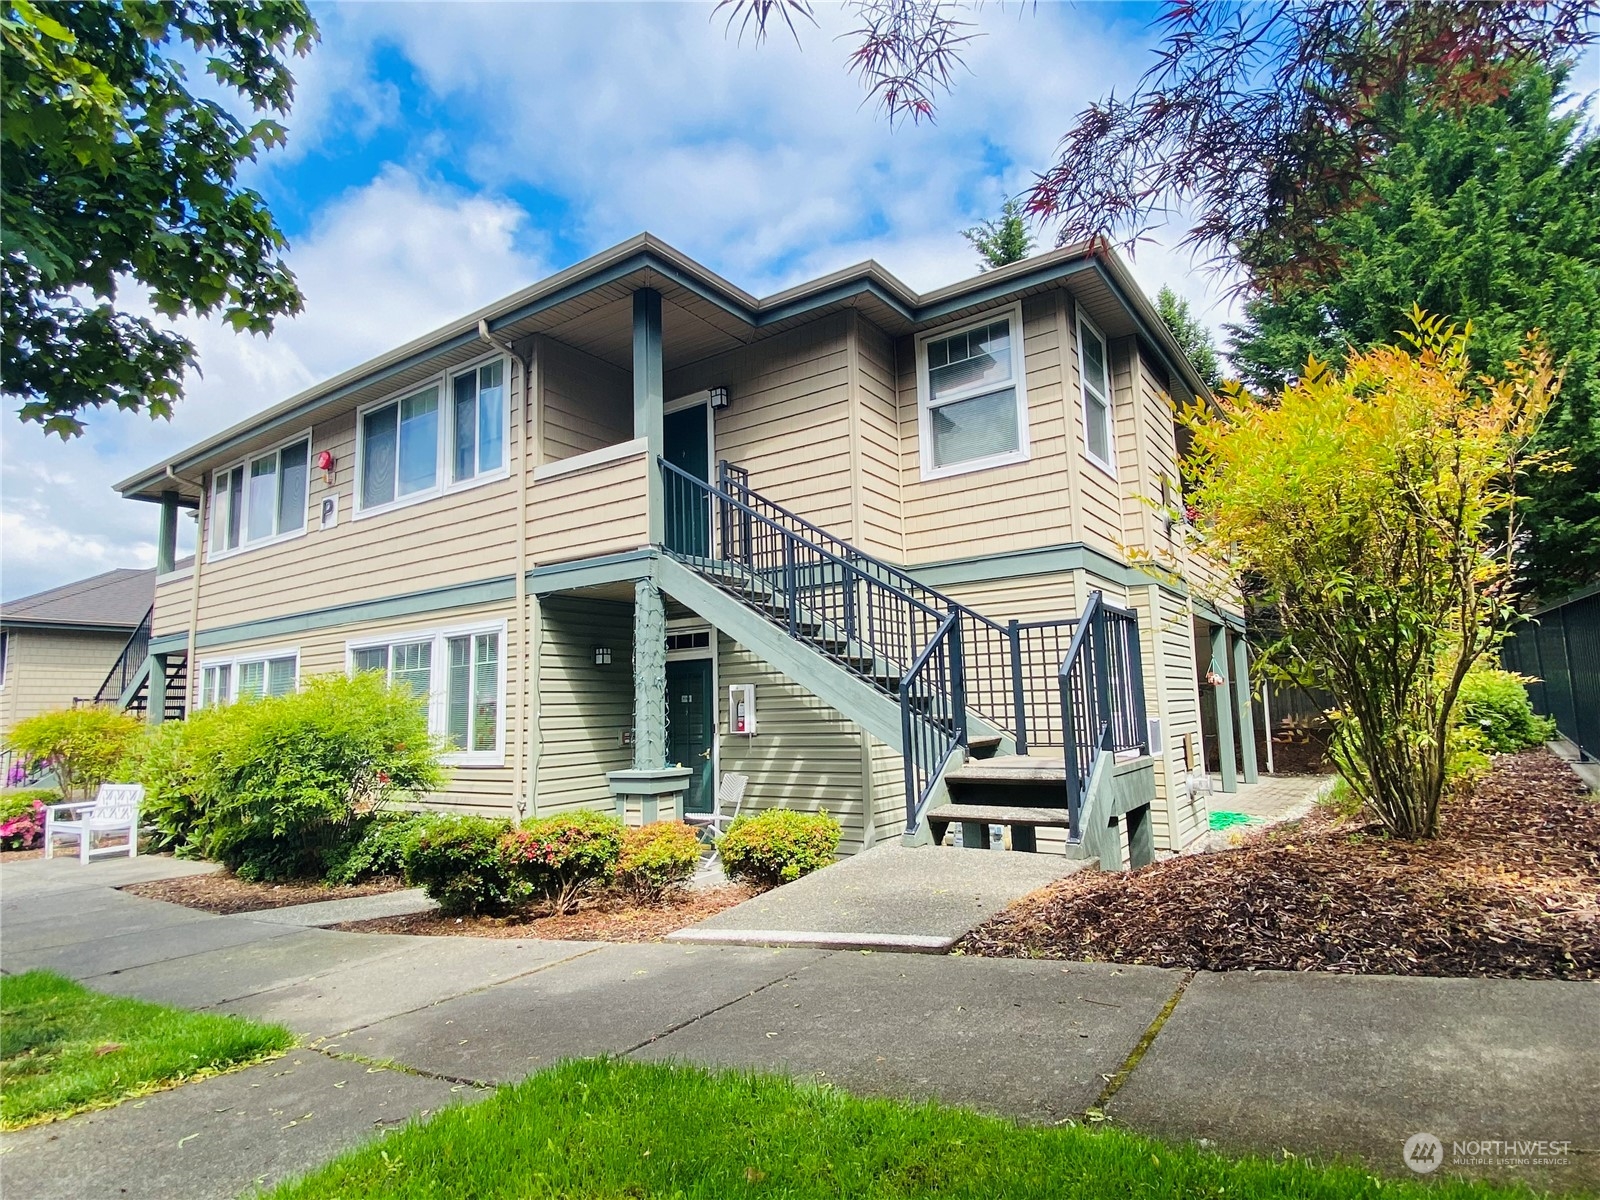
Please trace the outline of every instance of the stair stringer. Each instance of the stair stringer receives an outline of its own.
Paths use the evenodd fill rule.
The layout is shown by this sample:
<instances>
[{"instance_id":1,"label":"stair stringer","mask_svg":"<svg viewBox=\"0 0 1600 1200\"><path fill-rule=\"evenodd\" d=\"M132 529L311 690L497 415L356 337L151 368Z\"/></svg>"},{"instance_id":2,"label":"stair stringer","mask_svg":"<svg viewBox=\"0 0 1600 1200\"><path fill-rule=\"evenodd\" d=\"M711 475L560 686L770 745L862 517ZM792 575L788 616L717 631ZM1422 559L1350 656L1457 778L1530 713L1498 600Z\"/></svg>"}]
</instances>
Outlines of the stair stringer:
<instances>
[{"instance_id":1,"label":"stair stringer","mask_svg":"<svg viewBox=\"0 0 1600 1200\"><path fill-rule=\"evenodd\" d=\"M663 555L655 560L656 583L667 594L734 639L772 667L818 697L899 754L905 752L900 703L787 633L682 563Z\"/></svg>"},{"instance_id":2,"label":"stair stringer","mask_svg":"<svg viewBox=\"0 0 1600 1200\"><path fill-rule=\"evenodd\" d=\"M1127 819L1130 829L1130 867L1143 866L1153 858L1153 842L1150 836L1150 809L1156 799L1154 779L1154 758L1147 756L1118 763L1111 753L1101 753L1096 756L1086 788L1079 822L1080 840L1068 843L1066 856L1070 858L1095 859L1104 871L1123 870L1122 841L1116 819Z\"/></svg>"},{"instance_id":3,"label":"stair stringer","mask_svg":"<svg viewBox=\"0 0 1600 1200\"><path fill-rule=\"evenodd\" d=\"M153 663L153 656L147 654L127 687L119 697L117 706L119 710L126 711L133 703L141 691L147 684Z\"/></svg>"}]
</instances>

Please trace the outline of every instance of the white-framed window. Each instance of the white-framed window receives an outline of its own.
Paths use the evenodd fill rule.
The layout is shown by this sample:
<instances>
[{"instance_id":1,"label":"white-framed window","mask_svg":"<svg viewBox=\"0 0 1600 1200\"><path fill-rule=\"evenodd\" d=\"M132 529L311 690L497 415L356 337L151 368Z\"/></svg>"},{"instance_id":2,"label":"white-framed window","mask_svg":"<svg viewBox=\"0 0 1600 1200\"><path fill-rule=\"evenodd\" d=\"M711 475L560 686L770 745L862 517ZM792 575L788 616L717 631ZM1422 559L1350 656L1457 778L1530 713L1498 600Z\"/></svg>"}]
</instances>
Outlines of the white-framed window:
<instances>
[{"instance_id":1,"label":"white-framed window","mask_svg":"<svg viewBox=\"0 0 1600 1200\"><path fill-rule=\"evenodd\" d=\"M200 664L200 690L199 707L207 708L244 699L283 695L296 690L299 670L299 653L297 647L265 651L254 651L227 658L203 660Z\"/></svg>"},{"instance_id":2,"label":"white-framed window","mask_svg":"<svg viewBox=\"0 0 1600 1200\"><path fill-rule=\"evenodd\" d=\"M502 470L506 464L505 428L506 422L506 404L503 361L497 359L452 377L451 482L459 483Z\"/></svg>"},{"instance_id":3,"label":"white-framed window","mask_svg":"<svg viewBox=\"0 0 1600 1200\"><path fill-rule=\"evenodd\" d=\"M1078 321L1078 339L1080 350L1080 374L1082 387L1086 458L1115 477L1115 437L1107 344L1101 332L1080 313Z\"/></svg>"},{"instance_id":4,"label":"white-framed window","mask_svg":"<svg viewBox=\"0 0 1600 1200\"><path fill-rule=\"evenodd\" d=\"M310 433L214 473L211 492L209 557L218 558L245 549L301 535L307 528Z\"/></svg>"},{"instance_id":5,"label":"white-framed window","mask_svg":"<svg viewBox=\"0 0 1600 1200\"><path fill-rule=\"evenodd\" d=\"M347 642L347 664L350 672L381 671L391 683L408 685L427 707L430 732L447 742L443 761L459 765L504 765L504 657L505 621L489 623L393 634Z\"/></svg>"},{"instance_id":6,"label":"white-framed window","mask_svg":"<svg viewBox=\"0 0 1600 1200\"><path fill-rule=\"evenodd\" d=\"M457 489L507 475L508 404L505 359L496 358L450 373L414 389L359 409L357 419L357 476L354 515L360 517Z\"/></svg>"},{"instance_id":7,"label":"white-framed window","mask_svg":"<svg viewBox=\"0 0 1600 1200\"><path fill-rule=\"evenodd\" d=\"M1029 457L1021 307L1018 303L1007 309L917 337L917 352L922 478L933 478L1024 461Z\"/></svg>"}]
</instances>

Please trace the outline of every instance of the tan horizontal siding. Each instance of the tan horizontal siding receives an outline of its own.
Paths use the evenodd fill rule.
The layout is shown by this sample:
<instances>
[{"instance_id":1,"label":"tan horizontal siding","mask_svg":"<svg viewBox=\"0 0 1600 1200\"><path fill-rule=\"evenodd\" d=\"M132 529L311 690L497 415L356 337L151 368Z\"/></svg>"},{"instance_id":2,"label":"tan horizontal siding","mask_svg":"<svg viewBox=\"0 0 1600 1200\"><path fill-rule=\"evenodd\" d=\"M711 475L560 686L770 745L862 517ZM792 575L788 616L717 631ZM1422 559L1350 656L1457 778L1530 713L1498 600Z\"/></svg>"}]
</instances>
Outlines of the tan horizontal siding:
<instances>
[{"instance_id":1,"label":"tan horizontal siding","mask_svg":"<svg viewBox=\"0 0 1600 1200\"><path fill-rule=\"evenodd\" d=\"M532 560L536 564L575 560L640 548L649 543L647 487L648 455L638 452L625 458L535 482L529 489L529 524Z\"/></svg>"},{"instance_id":2,"label":"tan horizontal siding","mask_svg":"<svg viewBox=\"0 0 1600 1200\"><path fill-rule=\"evenodd\" d=\"M623 740L633 728L632 605L558 597L541 602L542 643L538 682L539 759L537 764L535 802L539 815L582 807L613 809L607 773L632 767L633 748ZM596 645L612 649L612 664L598 667L592 659Z\"/></svg>"},{"instance_id":3,"label":"tan horizontal siding","mask_svg":"<svg viewBox=\"0 0 1600 1200\"><path fill-rule=\"evenodd\" d=\"M0 740L19 721L42 712L71 707L75 699L93 699L127 642L129 633L74 632L10 628L3 632L7 640L5 675L0 690Z\"/></svg>"},{"instance_id":4,"label":"tan horizontal siding","mask_svg":"<svg viewBox=\"0 0 1600 1200\"><path fill-rule=\"evenodd\" d=\"M317 427L312 436L312 460L324 449L332 451L338 465L334 484L325 484L322 472L311 470L309 527L304 535L202 564L199 627L204 629L514 574L515 567L516 479L507 478L441 495L360 519L354 518L356 420L352 413ZM318 529L321 499L332 492L339 494L339 518L333 530ZM510 461L517 462L520 421L512 419L508 433ZM209 546L209 511L205 542Z\"/></svg>"},{"instance_id":5,"label":"tan horizontal siding","mask_svg":"<svg viewBox=\"0 0 1600 1200\"><path fill-rule=\"evenodd\" d=\"M860 527L855 536L858 543L866 552L898 562L905 558L901 496L902 483L901 434L895 383L895 347L891 339L870 322L862 321L858 327L858 362Z\"/></svg>"},{"instance_id":6,"label":"tan horizontal siding","mask_svg":"<svg viewBox=\"0 0 1600 1200\"><path fill-rule=\"evenodd\" d=\"M849 349L845 315L833 315L749 346L668 372L666 384L668 399L723 385L730 389L731 404L715 411L713 439L716 457L748 469L753 489L824 527L847 535L851 519L849 447Z\"/></svg>"},{"instance_id":7,"label":"tan horizontal siding","mask_svg":"<svg viewBox=\"0 0 1600 1200\"><path fill-rule=\"evenodd\" d=\"M186 571L183 575L159 578L156 585L152 621L152 635L157 637L187 631L190 617L192 593L192 575Z\"/></svg>"},{"instance_id":8,"label":"tan horizontal siding","mask_svg":"<svg viewBox=\"0 0 1600 1200\"><path fill-rule=\"evenodd\" d=\"M719 730L729 729L728 687L735 684L755 684L758 731L753 737L722 734L719 749L720 770L749 776L745 805L752 810L780 807L812 812L826 809L843 827L841 854L854 853L864 845L861 731L855 724L725 636L719 636Z\"/></svg>"},{"instance_id":9,"label":"tan horizontal siding","mask_svg":"<svg viewBox=\"0 0 1600 1200\"><path fill-rule=\"evenodd\" d=\"M1033 548L1072 540L1072 518L1068 481L1062 466L1067 434L1063 420L1058 326L1053 297L1047 295L1027 299L1023 306L1024 375L1031 457L1023 463L932 480L922 480L916 349L914 339L903 339L897 346L905 550L907 560L914 562Z\"/></svg>"},{"instance_id":10,"label":"tan horizontal siding","mask_svg":"<svg viewBox=\"0 0 1600 1200\"><path fill-rule=\"evenodd\" d=\"M541 411L542 463L550 463L630 439L633 427L631 374L589 355L546 337L539 342L538 368L543 397Z\"/></svg>"}]
</instances>

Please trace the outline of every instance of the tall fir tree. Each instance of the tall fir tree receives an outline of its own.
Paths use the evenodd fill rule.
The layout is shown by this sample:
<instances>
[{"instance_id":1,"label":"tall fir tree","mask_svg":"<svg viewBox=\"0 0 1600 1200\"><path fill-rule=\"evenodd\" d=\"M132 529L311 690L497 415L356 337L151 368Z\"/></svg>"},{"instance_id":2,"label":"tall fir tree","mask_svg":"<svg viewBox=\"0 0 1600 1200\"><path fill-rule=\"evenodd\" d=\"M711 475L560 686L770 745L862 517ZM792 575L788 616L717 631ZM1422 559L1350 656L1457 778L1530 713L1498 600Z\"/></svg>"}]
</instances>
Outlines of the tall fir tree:
<instances>
[{"instance_id":1,"label":"tall fir tree","mask_svg":"<svg viewBox=\"0 0 1600 1200\"><path fill-rule=\"evenodd\" d=\"M1169 286L1162 286L1157 297L1157 312L1208 388L1214 391L1219 387L1222 377L1218 355L1212 333L1192 312L1188 301L1181 299Z\"/></svg>"},{"instance_id":2,"label":"tall fir tree","mask_svg":"<svg viewBox=\"0 0 1600 1200\"><path fill-rule=\"evenodd\" d=\"M1452 117L1438 113L1414 113L1403 137L1377 166L1373 202L1322 223L1321 237L1340 247L1340 268L1250 301L1242 324L1228 327L1231 365L1244 382L1260 390L1278 389L1301 372L1309 354L1340 365L1349 353L1391 342L1413 304L1472 327L1470 353L1477 369L1498 374L1530 329L1541 331L1566 378L1537 441L1538 448L1563 448L1571 470L1539 472L1524 480L1526 544L1519 549L1525 589L1547 598L1600 580L1600 230L1600 144L1580 107L1561 103L1565 74L1529 67L1501 101Z\"/></svg>"}]
</instances>

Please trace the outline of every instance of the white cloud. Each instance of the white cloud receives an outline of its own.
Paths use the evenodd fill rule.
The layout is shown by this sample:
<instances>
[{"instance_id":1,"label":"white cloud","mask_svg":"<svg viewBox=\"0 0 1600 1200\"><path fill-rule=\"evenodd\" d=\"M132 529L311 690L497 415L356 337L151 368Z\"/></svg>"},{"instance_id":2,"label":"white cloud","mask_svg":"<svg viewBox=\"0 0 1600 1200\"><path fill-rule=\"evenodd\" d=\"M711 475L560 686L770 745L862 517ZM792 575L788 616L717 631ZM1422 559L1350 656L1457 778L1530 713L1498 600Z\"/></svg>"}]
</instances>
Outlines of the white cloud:
<instances>
[{"instance_id":1,"label":"white cloud","mask_svg":"<svg viewBox=\"0 0 1600 1200\"><path fill-rule=\"evenodd\" d=\"M449 321L548 272L549 265L524 251L526 213L506 201L427 183L391 167L365 187L345 194L328 207L288 256L307 296L307 311L266 339L237 334L212 320L179 323L197 345L204 375L191 378L171 423L107 411L91 415L86 436L64 444L10 418L0 424L0 592L10 598L118 566L154 565L155 506L126 501L111 491L111 484L320 380Z\"/></svg>"}]
</instances>

